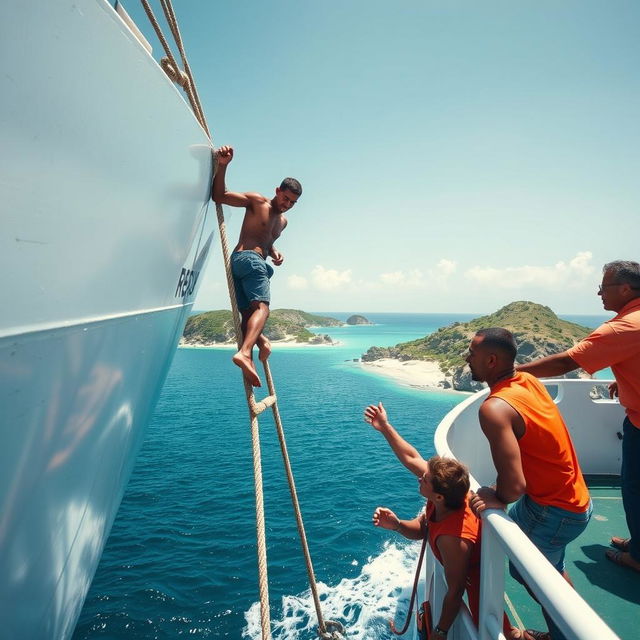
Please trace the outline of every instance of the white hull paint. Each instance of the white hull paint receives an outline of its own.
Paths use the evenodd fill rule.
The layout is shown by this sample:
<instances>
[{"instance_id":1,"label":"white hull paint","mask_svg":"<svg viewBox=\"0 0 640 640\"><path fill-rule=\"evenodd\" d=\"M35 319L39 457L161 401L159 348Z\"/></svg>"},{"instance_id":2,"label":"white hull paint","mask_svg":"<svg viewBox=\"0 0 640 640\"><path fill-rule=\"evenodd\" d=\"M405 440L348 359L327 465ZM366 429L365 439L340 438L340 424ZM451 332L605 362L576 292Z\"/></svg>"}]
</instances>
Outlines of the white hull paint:
<instances>
[{"instance_id":1,"label":"white hull paint","mask_svg":"<svg viewBox=\"0 0 640 640\"><path fill-rule=\"evenodd\" d=\"M0 323L0 639L68 638L72 633L123 494L148 423L194 299L212 242L216 213L208 207L212 167L210 142L180 95L107 2L101 0L8 2L0 22L0 207L0 271L3 275L3 302Z\"/></svg>"}]
</instances>

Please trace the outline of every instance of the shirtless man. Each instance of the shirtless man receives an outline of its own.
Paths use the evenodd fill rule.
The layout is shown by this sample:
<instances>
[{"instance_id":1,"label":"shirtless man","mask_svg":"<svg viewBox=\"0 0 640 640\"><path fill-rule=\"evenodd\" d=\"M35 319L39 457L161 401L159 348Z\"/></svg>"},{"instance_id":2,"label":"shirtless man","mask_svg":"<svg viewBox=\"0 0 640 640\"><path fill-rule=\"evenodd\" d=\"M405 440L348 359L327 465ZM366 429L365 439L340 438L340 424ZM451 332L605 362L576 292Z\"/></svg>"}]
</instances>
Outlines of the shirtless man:
<instances>
[{"instance_id":1,"label":"shirtless man","mask_svg":"<svg viewBox=\"0 0 640 640\"><path fill-rule=\"evenodd\" d=\"M288 224L284 213L294 206L303 191L300 184L295 178L286 178L275 191L275 196L271 199L257 193L240 193L227 191L225 184L226 168L233 158L233 147L223 146L216 152L217 166L212 189L212 198L218 204L246 208L238 243L231 256L231 264L238 306L242 316L243 344L231 360L241 368L246 379L254 386L262 386L252 359L253 346L258 345L260 361L265 361L271 353L271 344L262 332L269 315L270 291L269 281L274 269L265 261L270 256L275 267L281 265L284 259L283 255L275 248L274 243Z\"/></svg>"}]
</instances>

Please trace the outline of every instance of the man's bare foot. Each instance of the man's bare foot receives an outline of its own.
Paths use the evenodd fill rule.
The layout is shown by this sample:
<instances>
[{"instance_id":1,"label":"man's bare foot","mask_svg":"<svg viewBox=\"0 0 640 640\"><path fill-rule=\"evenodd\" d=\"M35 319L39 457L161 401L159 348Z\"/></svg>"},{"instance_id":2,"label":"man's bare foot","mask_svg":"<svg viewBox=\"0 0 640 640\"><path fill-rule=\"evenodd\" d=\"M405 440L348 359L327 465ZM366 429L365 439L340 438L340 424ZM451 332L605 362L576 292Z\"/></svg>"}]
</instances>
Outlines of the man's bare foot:
<instances>
[{"instance_id":1,"label":"man's bare foot","mask_svg":"<svg viewBox=\"0 0 640 640\"><path fill-rule=\"evenodd\" d=\"M259 361L265 362L271 354L272 352L271 344L269 340L265 338L258 342L259 356Z\"/></svg>"},{"instance_id":2,"label":"man's bare foot","mask_svg":"<svg viewBox=\"0 0 640 640\"><path fill-rule=\"evenodd\" d=\"M251 358L246 356L240 352L237 352L232 358L233 362L242 369L245 378L249 381L252 386L257 387L261 387L261 382Z\"/></svg>"}]
</instances>

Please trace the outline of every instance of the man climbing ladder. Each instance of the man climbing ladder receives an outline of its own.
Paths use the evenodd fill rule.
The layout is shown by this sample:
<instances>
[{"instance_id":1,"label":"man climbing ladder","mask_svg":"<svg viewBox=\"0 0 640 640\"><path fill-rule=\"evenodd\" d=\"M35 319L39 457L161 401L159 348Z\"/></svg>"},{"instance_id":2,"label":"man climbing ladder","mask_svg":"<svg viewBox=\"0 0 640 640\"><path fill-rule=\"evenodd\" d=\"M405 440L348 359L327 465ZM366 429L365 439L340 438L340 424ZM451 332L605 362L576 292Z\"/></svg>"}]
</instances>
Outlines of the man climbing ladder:
<instances>
[{"instance_id":1,"label":"man climbing ladder","mask_svg":"<svg viewBox=\"0 0 640 640\"><path fill-rule=\"evenodd\" d=\"M233 147L223 146L216 152L217 168L213 182L212 197L216 203L246 208L238 243L231 254L231 266L235 286L237 303L242 317L242 327L243 341L238 351L232 358L233 362L242 369L244 375L251 385L259 387L261 383L252 358L253 347L257 344L261 361L265 362L271 352L270 342L262 332L269 315L270 293L270 280L274 269L266 262L269 256L276 267L282 264L284 257L274 246L275 241L289 223L283 214L295 205L302 192L301 184L295 178L285 178L275 192L275 196L271 199L257 193L240 193L227 191L225 181L226 168L233 158Z\"/></svg>"}]
</instances>

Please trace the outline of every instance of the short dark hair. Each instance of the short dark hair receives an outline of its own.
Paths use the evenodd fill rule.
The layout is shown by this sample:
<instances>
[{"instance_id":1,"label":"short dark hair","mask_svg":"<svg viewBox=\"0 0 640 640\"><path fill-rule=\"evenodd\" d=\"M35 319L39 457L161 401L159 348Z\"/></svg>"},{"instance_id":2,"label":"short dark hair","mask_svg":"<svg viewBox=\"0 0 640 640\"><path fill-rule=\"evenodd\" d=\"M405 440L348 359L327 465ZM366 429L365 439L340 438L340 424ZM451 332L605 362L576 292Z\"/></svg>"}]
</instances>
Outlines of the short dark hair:
<instances>
[{"instance_id":1,"label":"short dark hair","mask_svg":"<svg viewBox=\"0 0 640 640\"><path fill-rule=\"evenodd\" d=\"M291 177L287 177L281 182L280 186L280 190L287 190L299 196L303 195L302 194L302 188L300 182L296 179Z\"/></svg>"},{"instance_id":2,"label":"short dark hair","mask_svg":"<svg viewBox=\"0 0 640 640\"><path fill-rule=\"evenodd\" d=\"M452 458L446 458L439 456L434 456L428 460L432 487L435 492L442 495L446 506L451 509L459 509L464 506L466 497L470 487L468 468L458 461Z\"/></svg>"},{"instance_id":3,"label":"short dark hair","mask_svg":"<svg viewBox=\"0 0 640 640\"><path fill-rule=\"evenodd\" d=\"M640 289L640 265L638 262L630 261L616 260L604 265L603 269L603 273L610 271L614 276L617 281L623 284L628 284L634 289Z\"/></svg>"},{"instance_id":4,"label":"short dark hair","mask_svg":"<svg viewBox=\"0 0 640 640\"><path fill-rule=\"evenodd\" d=\"M483 337L482 345L490 347L499 350L507 356L511 361L515 360L517 352L517 345L513 334L509 331L503 328L495 327L481 329L476 332L476 336Z\"/></svg>"}]
</instances>

